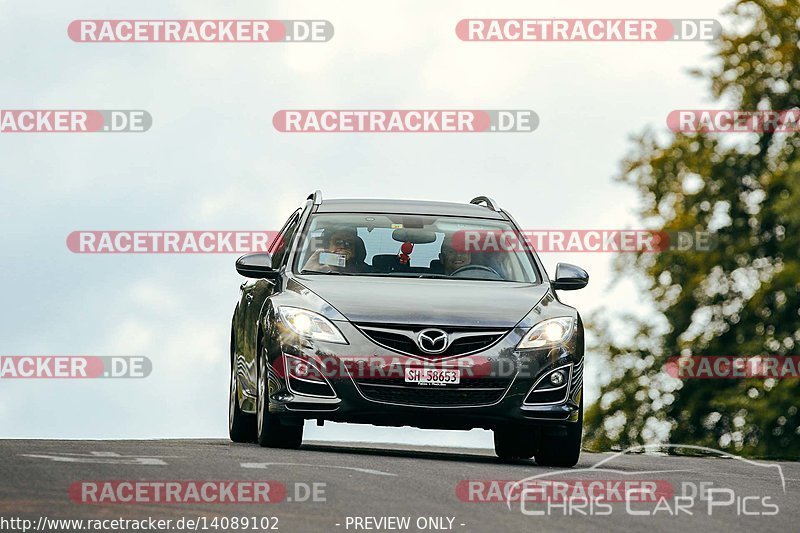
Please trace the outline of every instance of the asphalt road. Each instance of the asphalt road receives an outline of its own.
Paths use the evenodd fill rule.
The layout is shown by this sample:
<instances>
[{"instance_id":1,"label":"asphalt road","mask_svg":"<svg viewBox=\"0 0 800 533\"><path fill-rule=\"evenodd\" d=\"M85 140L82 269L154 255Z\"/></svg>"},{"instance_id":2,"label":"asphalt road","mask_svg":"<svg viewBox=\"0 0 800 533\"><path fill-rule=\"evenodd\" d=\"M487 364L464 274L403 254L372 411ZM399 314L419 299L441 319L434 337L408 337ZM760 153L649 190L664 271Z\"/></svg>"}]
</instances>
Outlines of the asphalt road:
<instances>
[{"instance_id":1,"label":"asphalt road","mask_svg":"<svg viewBox=\"0 0 800 533\"><path fill-rule=\"evenodd\" d=\"M470 532L530 531L672 531L689 527L705 531L797 531L800 526L800 463L752 462L737 459L641 455L583 454L577 467L564 475L560 469L539 467L529 460L507 465L494 458L493 451L415 446L310 443L295 451L267 449L220 440L102 441L0 440L0 531L21 531L23 522L8 522L13 518L31 520L30 530L78 531L76 523L56 527L46 519L172 519L169 531L195 531L195 525L178 529L180 518L197 520L197 531L233 531L237 528L222 518L249 517L246 531L317 532L340 531L447 531ZM136 482L142 487L158 481L270 481L269 489L258 503L214 503L213 496L201 503L107 503L132 495L108 480ZM595 507L591 508L573 491L571 503L562 498L547 502L513 500L509 509L505 502L479 500L503 499L498 490L501 480L515 481L535 475L576 491L594 479ZM635 496L619 497L620 482L629 482L628 487L658 487L657 501L633 501ZM108 524L109 530L132 530ZM172 496L189 499L187 491ZM139 497L153 499L153 491ZM104 503L86 503L97 497Z\"/></svg>"}]
</instances>

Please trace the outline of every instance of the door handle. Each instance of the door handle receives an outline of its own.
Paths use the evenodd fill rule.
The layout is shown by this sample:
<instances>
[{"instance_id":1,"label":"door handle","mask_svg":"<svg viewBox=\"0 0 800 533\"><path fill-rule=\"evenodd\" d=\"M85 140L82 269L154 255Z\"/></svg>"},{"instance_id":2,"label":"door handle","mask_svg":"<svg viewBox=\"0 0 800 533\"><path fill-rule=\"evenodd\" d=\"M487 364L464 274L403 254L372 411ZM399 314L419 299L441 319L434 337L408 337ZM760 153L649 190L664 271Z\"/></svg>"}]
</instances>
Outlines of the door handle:
<instances>
[{"instance_id":1,"label":"door handle","mask_svg":"<svg viewBox=\"0 0 800 533\"><path fill-rule=\"evenodd\" d=\"M252 301L253 297L253 294L251 293L247 293L245 296L245 298L247 301L248 302Z\"/></svg>"}]
</instances>

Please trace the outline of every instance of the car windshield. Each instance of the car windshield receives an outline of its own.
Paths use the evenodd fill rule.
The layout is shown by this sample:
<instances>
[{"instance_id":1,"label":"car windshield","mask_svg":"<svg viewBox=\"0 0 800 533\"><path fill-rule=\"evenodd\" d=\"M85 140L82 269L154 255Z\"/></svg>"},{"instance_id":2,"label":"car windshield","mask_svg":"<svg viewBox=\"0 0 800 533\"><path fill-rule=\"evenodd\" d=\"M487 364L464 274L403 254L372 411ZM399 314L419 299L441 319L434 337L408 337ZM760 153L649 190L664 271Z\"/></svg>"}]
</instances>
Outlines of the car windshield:
<instances>
[{"instance_id":1,"label":"car windshield","mask_svg":"<svg viewBox=\"0 0 800 533\"><path fill-rule=\"evenodd\" d=\"M337 214L312 214L306 234L302 237L294 268L296 273L324 275L379 276L415 278L458 279L527 283L538 283L537 272L529 253L519 247L497 245L501 241L507 243L514 240L499 237L518 235L512 225L506 221L434 215L376 214Z\"/></svg>"}]
</instances>

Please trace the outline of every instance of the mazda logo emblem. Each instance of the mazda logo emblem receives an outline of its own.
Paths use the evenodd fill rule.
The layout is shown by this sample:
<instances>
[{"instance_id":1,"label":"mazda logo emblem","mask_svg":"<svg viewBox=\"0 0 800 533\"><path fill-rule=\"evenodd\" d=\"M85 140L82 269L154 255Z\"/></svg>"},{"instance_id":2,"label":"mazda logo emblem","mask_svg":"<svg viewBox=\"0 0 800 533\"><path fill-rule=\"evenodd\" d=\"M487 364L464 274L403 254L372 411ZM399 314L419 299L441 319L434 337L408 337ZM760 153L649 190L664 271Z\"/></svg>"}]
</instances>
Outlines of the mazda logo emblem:
<instances>
[{"instance_id":1,"label":"mazda logo emblem","mask_svg":"<svg viewBox=\"0 0 800 533\"><path fill-rule=\"evenodd\" d=\"M444 352L447 348L449 344L448 334L443 330L432 328L421 330L417 337L417 343L419 347L423 352L431 354L436 354Z\"/></svg>"}]
</instances>

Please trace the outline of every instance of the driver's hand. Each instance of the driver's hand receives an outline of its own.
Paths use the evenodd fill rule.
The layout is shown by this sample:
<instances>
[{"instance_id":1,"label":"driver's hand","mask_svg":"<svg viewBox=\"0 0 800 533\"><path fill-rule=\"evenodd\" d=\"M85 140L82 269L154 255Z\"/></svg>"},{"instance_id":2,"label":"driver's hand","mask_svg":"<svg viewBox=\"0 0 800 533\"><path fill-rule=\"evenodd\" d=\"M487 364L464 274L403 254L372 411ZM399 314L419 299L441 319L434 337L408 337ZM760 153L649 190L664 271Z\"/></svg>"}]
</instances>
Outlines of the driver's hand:
<instances>
[{"instance_id":1,"label":"driver's hand","mask_svg":"<svg viewBox=\"0 0 800 533\"><path fill-rule=\"evenodd\" d=\"M321 267L320 258L321 253L326 250L321 249L317 249L308 259L305 264L303 268L305 269L309 269L313 267Z\"/></svg>"}]
</instances>

